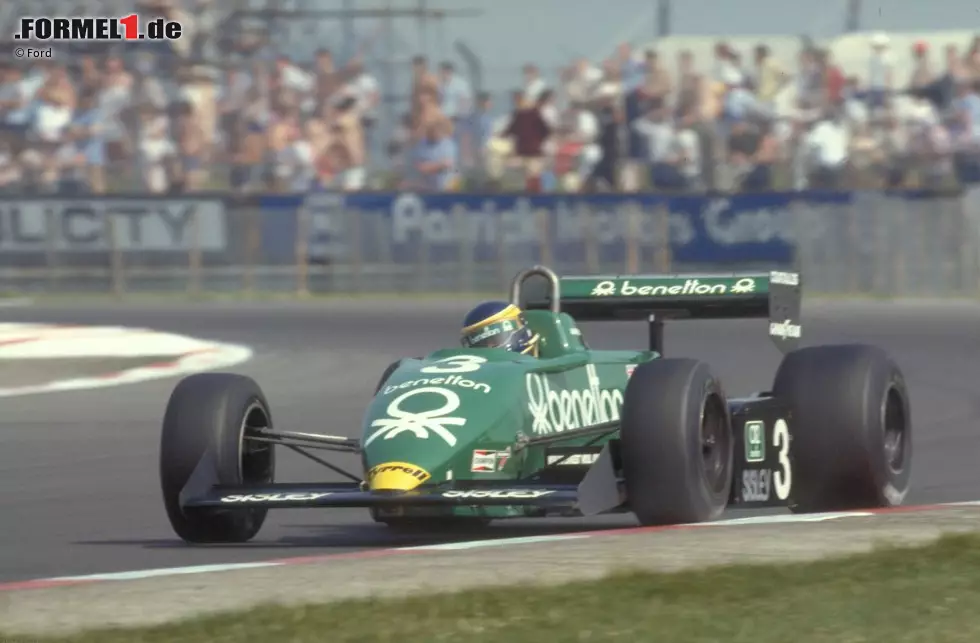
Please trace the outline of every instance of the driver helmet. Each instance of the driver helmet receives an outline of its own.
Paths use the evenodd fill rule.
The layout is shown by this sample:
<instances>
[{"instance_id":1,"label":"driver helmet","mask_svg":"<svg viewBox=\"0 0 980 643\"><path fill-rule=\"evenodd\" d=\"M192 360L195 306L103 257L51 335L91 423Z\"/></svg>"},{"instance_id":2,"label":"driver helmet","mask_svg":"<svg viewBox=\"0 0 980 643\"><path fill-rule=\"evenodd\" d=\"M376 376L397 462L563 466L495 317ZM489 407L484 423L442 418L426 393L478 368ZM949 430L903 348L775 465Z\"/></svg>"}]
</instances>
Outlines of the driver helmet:
<instances>
[{"instance_id":1,"label":"driver helmet","mask_svg":"<svg viewBox=\"0 0 980 643\"><path fill-rule=\"evenodd\" d=\"M539 335L533 333L527 324L522 310L515 305L500 301L487 301L476 306L465 316L461 333L461 343L466 348L502 348L517 353L538 356Z\"/></svg>"}]
</instances>

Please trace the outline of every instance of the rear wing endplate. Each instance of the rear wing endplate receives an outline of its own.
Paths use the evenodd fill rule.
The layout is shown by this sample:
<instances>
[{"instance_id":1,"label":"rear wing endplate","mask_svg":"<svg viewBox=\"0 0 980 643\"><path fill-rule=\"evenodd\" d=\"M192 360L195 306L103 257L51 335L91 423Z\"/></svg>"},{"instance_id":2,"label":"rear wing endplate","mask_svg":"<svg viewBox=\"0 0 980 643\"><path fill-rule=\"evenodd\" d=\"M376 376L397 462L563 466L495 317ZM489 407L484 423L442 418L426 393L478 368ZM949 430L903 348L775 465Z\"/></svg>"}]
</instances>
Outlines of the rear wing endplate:
<instances>
[{"instance_id":1,"label":"rear wing endplate","mask_svg":"<svg viewBox=\"0 0 980 643\"><path fill-rule=\"evenodd\" d=\"M547 267L536 266L517 275L512 286L512 301L527 309L549 309L570 314L577 321L645 320L650 323L650 349L663 354L663 321L670 319L712 319L769 318L769 337L781 351L788 352L798 347L801 335L801 275L797 272L778 271L712 274L654 274L559 277ZM544 278L547 287L524 285L524 281L536 276Z\"/></svg>"}]
</instances>

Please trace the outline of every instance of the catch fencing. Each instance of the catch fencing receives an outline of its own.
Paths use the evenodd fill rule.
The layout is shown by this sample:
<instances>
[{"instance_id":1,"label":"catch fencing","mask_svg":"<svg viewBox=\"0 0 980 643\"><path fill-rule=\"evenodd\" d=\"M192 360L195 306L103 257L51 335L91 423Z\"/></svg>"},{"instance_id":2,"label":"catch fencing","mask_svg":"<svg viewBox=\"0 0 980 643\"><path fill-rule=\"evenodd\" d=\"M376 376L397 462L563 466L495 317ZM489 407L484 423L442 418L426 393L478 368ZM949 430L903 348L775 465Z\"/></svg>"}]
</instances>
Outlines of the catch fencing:
<instances>
[{"instance_id":1,"label":"catch fencing","mask_svg":"<svg viewBox=\"0 0 980 643\"><path fill-rule=\"evenodd\" d=\"M275 293L452 293L499 292L520 268L541 262L563 273L617 273L797 268L804 274L806 291L840 295L980 297L980 193L969 191L952 194L916 192L804 192L671 197L657 194L512 195L381 193L229 196L221 193L190 196L6 197L0 200L0 289L9 293Z\"/></svg>"}]
</instances>

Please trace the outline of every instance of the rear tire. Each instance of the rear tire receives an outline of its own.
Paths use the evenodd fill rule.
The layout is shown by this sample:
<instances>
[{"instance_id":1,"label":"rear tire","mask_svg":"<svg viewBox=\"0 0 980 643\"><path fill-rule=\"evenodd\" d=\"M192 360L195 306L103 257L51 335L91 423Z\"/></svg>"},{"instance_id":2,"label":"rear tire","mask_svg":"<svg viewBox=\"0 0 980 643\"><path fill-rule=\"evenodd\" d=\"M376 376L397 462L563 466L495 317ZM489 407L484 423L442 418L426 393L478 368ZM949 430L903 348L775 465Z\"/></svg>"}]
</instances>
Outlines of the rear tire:
<instances>
[{"instance_id":1,"label":"rear tire","mask_svg":"<svg viewBox=\"0 0 980 643\"><path fill-rule=\"evenodd\" d=\"M242 439L248 427L272 427L271 414L263 393L253 379L241 375L222 373L200 373L186 377L177 384L168 402L163 422L160 452L160 482L167 514L173 529L184 541L195 543L239 543L248 541L259 531L266 517L267 508L237 508L232 510L205 508L181 508L180 494L200 461L207 454L213 458L218 484L235 485L250 483L271 483L274 478L275 459L273 444L247 443Z\"/></svg>"},{"instance_id":2,"label":"rear tire","mask_svg":"<svg viewBox=\"0 0 980 643\"><path fill-rule=\"evenodd\" d=\"M703 522L717 519L727 506L732 482L733 458L733 442L727 403L719 382L711 373L707 364L693 359L657 359L638 366L632 375L625 391L621 423L621 458L629 506L643 525L660 525Z\"/></svg>"},{"instance_id":3,"label":"rear tire","mask_svg":"<svg viewBox=\"0 0 980 643\"><path fill-rule=\"evenodd\" d=\"M772 394L790 405L793 467L793 480L790 509L798 513L834 511L862 508L887 507L901 504L910 486L912 449L911 417L905 380L899 368L881 348L859 344L801 348L786 355L776 373Z\"/></svg>"}]
</instances>

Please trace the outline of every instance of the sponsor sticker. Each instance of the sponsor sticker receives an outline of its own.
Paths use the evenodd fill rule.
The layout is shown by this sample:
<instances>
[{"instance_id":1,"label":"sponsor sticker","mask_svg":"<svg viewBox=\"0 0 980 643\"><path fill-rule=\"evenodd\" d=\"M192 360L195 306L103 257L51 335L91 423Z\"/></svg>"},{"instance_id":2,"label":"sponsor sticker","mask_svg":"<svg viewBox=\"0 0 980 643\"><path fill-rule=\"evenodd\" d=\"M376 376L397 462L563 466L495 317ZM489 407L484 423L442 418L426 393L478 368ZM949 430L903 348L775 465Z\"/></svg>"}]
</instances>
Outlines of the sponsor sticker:
<instances>
[{"instance_id":1,"label":"sponsor sticker","mask_svg":"<svg viewBox=\"0 0 980 643\"><path fill-rule=\"evenodd\" d=\"M472 455L471 468L471 472L492 473L502 470L511 456L510 447L503 451L487 450L474 450Z\"/></svg>"},{"instance_id":2,"label":"sponsor sticker","mask_svg":"<svg viewBox=\"0 0 980 643\"><path fill-rule=\"evenodd\" d=\"M322 493L284 493L262 494L238 494L221 497L221 502L228 503L249 503L299 501L312 501L332 494L328 492Z\"/></svg>"},{"instance_id":3,"label":"sponsor sticker","mask_svg":"<svg viewBox=\"0 0 980 643\"><path fill-rule=\"evenodd\" d=\"M555 493L553 490L453 490L444 492L442 496L446 498L479 499L534 499Z\"/></svg>"},{"instance_id":4,"label":"sponsor sticker","mask_svg":"<svg viewBox=\"0 0 980 643\"><path fill-rule=\"evenodd\" d=\"M498 459L496 451L480 450L474 450L472 455L471 466L471 472L493 473L496 472Z\"/></svg>"},{"instance_id":5,"label":"sponsor sticker","mask_svg":"<svg viewBox=\"0 0 980 643\"><path fill-rule=\"evenodd\" d=\"M545 376L535 373L528 374L526 384L529 411L532 417L532 431L537 434L553 434L620 419L620 411L623 401L622 392L617 389L611 390L603 390L594 364L588 364L585 369L588 385L587 389L565 389L558 391L552 390L549 381Z\"/></svg>"},{"instance_id":6,"label":"sponsor sticker","mask_svg":"<svg viewBox=\"0 0 980 643\"><path fill-rule=\"evenodd\" d=\"M409 463L399 462L389 462L375 466L368 471L367 478L372 489L409 489L419 485L432 478L428 471Z\"/></svg>"},{"instance_id":7,"label":"sponsor sticker","mask_svg":"<svg viewBox=\"0 0 980 643\"><path fill-rule=\"evenodd\" d=\"M784 338L801 338L801 326L794 324L788 319L780 323L775 322L771 323L770 322L769 331L770 336Z\"/></svg>"},{"instance_id":8,"label":"sponsor sticker","mask_svg":"<svg viewBox=\"0 0 980 643\"><path fill-rule=\"evenodd\" d=\"M459 375L451 375L447 377L421 378L387 386L382 390L381 395L387 395L402 390L423 386L451 386L464 389L468 389L487 394L491 392L491 387L487 384L474 381Z\"/></svg>"},{"instance_id":9,"label":"sponsor sticker","mask_svg":"<svg viewBox=\"0 0 980 643\"><path fill-rule=\"evenodd\" d=\"M730 280L717 280L693 278L687 278L681 284L675 280L671 280L667 283L655 285L635 285L627 279L621 281L607 280L598 282L591 292L591 296L635 296L648 297L688 295L703 296L752 293L756 291L756 279L749 277L744 277L730 284Z\"/></svg>"},{"instance_id":10,"label":"sponsor sticker","mask_svg":"<svg viewBox=\"0 0 980 643\"><path fill-rule=\"evenodd\" d=\"M547 465L564 466L580 466L591 465L597 461L599 457L599 453L576 453L578 454L558 455L548 455L546 461Z\"/></svg>"},{"instance_id":11,"label":"sponsor sticker","mask_svg":"<svg viewBox=\"0 0 980 643\"><path fill-rule=\"evenodd\" d=\"M742 499L747 502L765 502L769 500L772 492L772 471L769 469L753 469L742 471Z\"/></svg>"},{"instance_id":12,"label":"sponsor sticker","mask_svg":"<svg viewBox=\"0 0 980 643\"><path fill-rule=\"evenodd\" d=\"M512 332L516 329L514 322L507 320L489 325L476 335L466 339L468 345L473 346L478 346L481 342L505 332Z\"/></svg>"},{"instance_id":13,"label":"sponsor sticker","mask_svg":"<svg viewBox=\"0 0 980 643\"><path fill-rule=\"evenodd\" d=\"M770 282L773 284L780 285L799 286L799 273L772 271L770 274Z\"/></svg>"},{"instance_id":14,"label":"sponsor sticker","mask_svg":"<svg viewBox=\"0 0 980 643\"><path fill-rule=\"evenodd\" d=\"M765 462L765 452L764 423L761 421L746 421L744 428L745 461L749 463Z\"/></svg>"}]
</instances>

